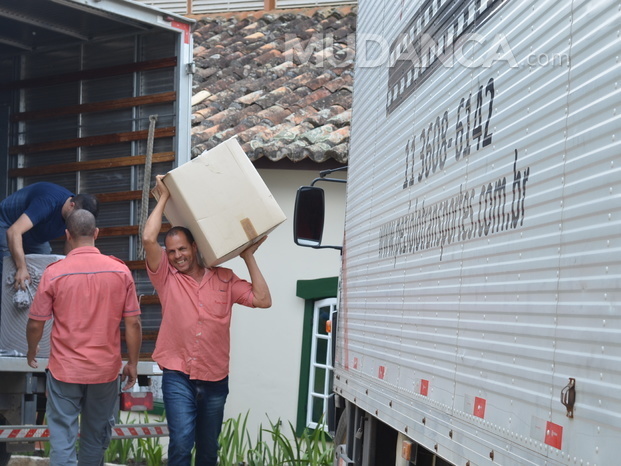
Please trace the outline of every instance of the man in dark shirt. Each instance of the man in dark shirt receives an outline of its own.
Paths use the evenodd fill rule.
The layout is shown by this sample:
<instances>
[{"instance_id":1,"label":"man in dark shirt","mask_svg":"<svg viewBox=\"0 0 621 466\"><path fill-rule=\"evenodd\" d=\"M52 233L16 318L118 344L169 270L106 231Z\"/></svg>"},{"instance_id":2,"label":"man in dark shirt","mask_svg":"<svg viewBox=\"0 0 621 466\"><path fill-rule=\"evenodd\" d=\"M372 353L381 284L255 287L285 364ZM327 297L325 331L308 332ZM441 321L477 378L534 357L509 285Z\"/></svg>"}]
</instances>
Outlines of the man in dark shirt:
<instances>
[{"instance_id":1,"label":"man in dark shirt","mask_svg":"<svg viewBox=\"0 0 621 466\"><path fill-rule=\"evenodd\" d=\"M23 188L12 194L0 202L0 259L11 254L16 266L16 272L14 278L14 285L16 289L26 289L26 281L31 279L26 266L25 254L51 254L51 247L49 241L64 235L65 229L65 219L76 209L84 209L96 216L98 212L98 202L94 196L86 194L75 195L67 189L49 182L38 182ZM0 262L0 280L2 267Z\"/></svg>"}]
</instances>

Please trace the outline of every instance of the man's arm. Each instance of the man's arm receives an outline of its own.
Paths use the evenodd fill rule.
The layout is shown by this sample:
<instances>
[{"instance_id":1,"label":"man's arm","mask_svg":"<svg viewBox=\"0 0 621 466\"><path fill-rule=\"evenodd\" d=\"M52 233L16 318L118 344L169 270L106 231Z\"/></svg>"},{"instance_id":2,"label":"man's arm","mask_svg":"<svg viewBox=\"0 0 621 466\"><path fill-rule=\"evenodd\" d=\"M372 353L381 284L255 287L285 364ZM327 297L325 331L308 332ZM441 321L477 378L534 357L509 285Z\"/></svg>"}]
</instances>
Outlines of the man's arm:
<instances>
[{"instance_id":1,"label":"man's arm","mask_svg":"<svg viewBox=\"0 0 621 466\"><path fill-rule=\"evenodd\" d=\"M160 264L162 255L161 251L161 247L158 242L158 238L162 225L162 220L165 206L170 196L170 193L162 181L163 175L156 175L156 189L159 195L158 202L149 216L145 224L142 239L145 252L147 265L152 272L156 271Z\"/></svg>"},{"instance_id":2,"label":"man's arm","mask_svg":"<svg viewBox=\"0 0 621 466\"><path fill-rule=\"evenodd\" d=\"M38 363L36 358L39 348L39 343L43 335L44 329L45 321L35 320L29 318L27 323L26 334L28 345L27 360L29 367L38 368Z\"/></svg>"},{"instance_id":3,"label":"man's arm","mask_svg":"<svg viewBox=\"0 0 621 466\"><path fill-rule=\"evenodd\" d=\"M128 361L124 367L122 373L122 381L126 381L123 390L127 390L134 386L137 379L137 367L142 340L142 334L141 319L139 315L124 317L125 331L125 339L127 347Z\"/></svg>"},{"instance_id":4,"label":"man's arm","mask_svg":"<svg viewBox=\"0 0 621 466\"><path fill-rule=\"evenodd\" d=\"M254 296L253 303L254 306L260 308L267 308L271 307L272 303L270 291L266 281L263 276L257 264L254 254L258 248L268 237L261 238L261 240L245 249L240 255L240 256L245 262L249 272L252 285L252 291Z\"/></svg>"},{"instance_id":5,"label":"man's arm","mask_svg":"<svg viewBox=\"0 0 621 466\"><path fill-rule=\"evenodd\" d=\"M14 288L26 290L25 280L32 280L27 269L25 254L24 252L22 235L34 227L33 223L27 214L22 214L12 226L6 231L8 247L16 266L16 272L14 277L15 281Z\"/></svg>"}]
</instances>

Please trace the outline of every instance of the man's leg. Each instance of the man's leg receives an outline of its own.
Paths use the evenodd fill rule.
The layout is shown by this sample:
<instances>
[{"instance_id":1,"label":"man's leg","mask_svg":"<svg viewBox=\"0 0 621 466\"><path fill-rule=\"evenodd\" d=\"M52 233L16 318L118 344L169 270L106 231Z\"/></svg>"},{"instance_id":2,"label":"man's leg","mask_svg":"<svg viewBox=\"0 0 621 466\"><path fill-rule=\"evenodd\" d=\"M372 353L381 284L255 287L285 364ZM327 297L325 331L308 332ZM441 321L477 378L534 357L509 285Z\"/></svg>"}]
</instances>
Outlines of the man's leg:
<instances>
[{"instance_id":1,"label":"man's leg","mask_svg":"<svg viewBox=\"0 0 621 466\"><path fill-rule=\"evenodd\" d=\"M189 466L191 462L191 451L194 444L194 437L196 417L196 396L195 381L191 381L187 375L181 372L164 369L162 379L162 387L166 417L169 431L168 462L168 466ZM195 465L202 465L197 459Z\"/></svg>"},{"instance_id":2,"label":"man's leg","mask_svg":"<svg viewBox=\"0 0 621 466\"><path fill-rule=\"evenodd\" d=\"M226 399L229 392L228 385L228 377L220 381L214 382L197 381L197 390L198 416L196 424L196 465L214 466L217 464L218 452L219 447L218 440L222 427Z\"/></svg>"},{"instance_id":3,"label":"man's leg","mask_svg":"<svg viewBox=\"0 0 621 466\"><path fill-rule=\"evenodd\" d=\"M46 379L47 395L46 415L50 434L50 466L72 466L77 464L76 453L76 444L78 433L78 419L82 396L82 385L65 383L53 378L48 370Z\"/></svg>"},{"instance_id":4,"label":"man's leg","mask_svg":"<svg viewBox=\"0 0 621 466\"><path fill-rule=\"evenodd\" d=\"M119 390L119 381L115 381L107 383L85 385L85 389L80 426L80 437L78 459L79 466L99 466L103 465L104 454L109 444L111 435L111 429L114 424L114 416Z\"/></svg>"}]
</instances>

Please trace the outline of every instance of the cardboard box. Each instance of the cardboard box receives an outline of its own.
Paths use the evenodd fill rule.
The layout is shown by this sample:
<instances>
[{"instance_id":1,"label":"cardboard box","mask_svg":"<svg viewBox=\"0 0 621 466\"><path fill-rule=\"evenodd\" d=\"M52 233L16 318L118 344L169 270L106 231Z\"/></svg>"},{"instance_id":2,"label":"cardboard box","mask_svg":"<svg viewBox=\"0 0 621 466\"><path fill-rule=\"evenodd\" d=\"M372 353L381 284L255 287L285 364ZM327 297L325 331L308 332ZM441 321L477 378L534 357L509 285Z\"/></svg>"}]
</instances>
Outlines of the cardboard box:
<instances>
[{"instance_id":1,"label":"cardboard box","mask_svg":"<svg viewBox=\"0 0 621 466\"><path fill-rule=\"evenodd\" d=\"M168 172L162 180L170 192L170 198L166 205L165 216L175 226L185 226L192 232L205 265L209 267L217 265L237 256L247 247L269 233L287 219L255 168L235 138L231 138L188 162Z\"/></svg>"},{"instance_id":2,"label":"cardboard box","mask_svg":"<svg viewBox=\"0 0 621 466\"><path fill-rule=\"evenodd\" d=\"M4 257L2 272L0 330L0 349L15 355L26 355L28 347L26 336L26 327L30 306L43 272L48 265L65 257L60 255L27 254L25 257L28 270L32 280L26 292L17 292L12 285L15 273L15 263L10 256ZM50 336L52 320L45 321L43 336L39 344L38 356L42 358L49 358L50 346Z\"/></svg>"}]
</instances>

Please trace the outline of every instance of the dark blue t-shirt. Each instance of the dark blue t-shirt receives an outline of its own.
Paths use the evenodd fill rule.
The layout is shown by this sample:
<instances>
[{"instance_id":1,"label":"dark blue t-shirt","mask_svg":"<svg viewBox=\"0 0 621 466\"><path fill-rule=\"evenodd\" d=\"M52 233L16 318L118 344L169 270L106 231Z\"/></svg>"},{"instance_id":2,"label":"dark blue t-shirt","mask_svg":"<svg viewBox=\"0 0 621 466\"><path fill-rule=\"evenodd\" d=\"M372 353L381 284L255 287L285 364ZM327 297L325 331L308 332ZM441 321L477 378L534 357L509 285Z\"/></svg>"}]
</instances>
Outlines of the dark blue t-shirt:
<instances>
[{"instance_id":1,"label":"dark blue t-shirt","mask_svg":"<svg viewBox=\"0 0 621 466\"><path fill-rule=\"evenodd\" d=\"M23 241L27 244L41 244L64 235L65 229L65 221L62 215L62 208L67 199L73 196L73 193L62 187L48 182L38 182L23 188L12 194L0 202L0 219L5 225L10 226L24 213L30 218L34 227L23 235Z\"/></svg>"}]
</instances>

